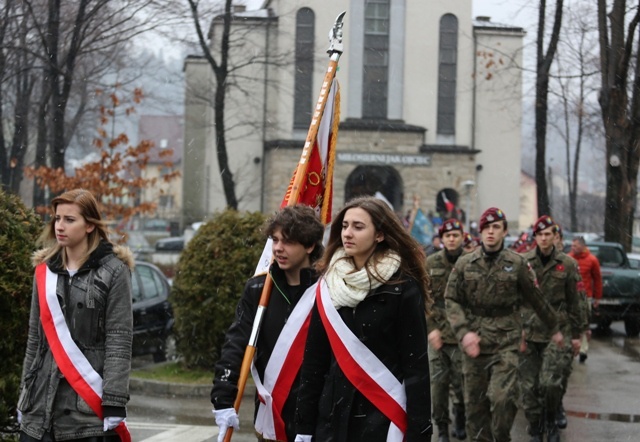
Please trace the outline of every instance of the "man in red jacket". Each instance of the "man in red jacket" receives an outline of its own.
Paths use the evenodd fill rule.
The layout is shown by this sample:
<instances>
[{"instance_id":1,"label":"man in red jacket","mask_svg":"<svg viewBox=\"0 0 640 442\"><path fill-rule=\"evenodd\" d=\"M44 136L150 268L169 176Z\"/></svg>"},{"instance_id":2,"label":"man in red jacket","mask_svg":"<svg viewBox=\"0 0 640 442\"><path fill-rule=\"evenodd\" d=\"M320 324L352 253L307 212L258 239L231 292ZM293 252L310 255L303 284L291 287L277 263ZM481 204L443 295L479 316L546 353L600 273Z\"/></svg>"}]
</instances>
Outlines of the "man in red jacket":
<instances>
[{"instance_id":1,"label":"man in red jacket","mask_svg":"<svg viewBox=\"0 0 640 442\"><path fill-rule=\"evenodd\" d=\"M602 297L602 278L598 259L592 255L586 245L583 237L575 237L572 242L572 250L569 255L574 258L578 262L580 274L581 274L586 294L589 301L589 307L597 308ZM579 355L579 360L582 364L587 359L588 345L590 330L588 330L582 336L581 345Z\"/></svg>"}]
</instances>

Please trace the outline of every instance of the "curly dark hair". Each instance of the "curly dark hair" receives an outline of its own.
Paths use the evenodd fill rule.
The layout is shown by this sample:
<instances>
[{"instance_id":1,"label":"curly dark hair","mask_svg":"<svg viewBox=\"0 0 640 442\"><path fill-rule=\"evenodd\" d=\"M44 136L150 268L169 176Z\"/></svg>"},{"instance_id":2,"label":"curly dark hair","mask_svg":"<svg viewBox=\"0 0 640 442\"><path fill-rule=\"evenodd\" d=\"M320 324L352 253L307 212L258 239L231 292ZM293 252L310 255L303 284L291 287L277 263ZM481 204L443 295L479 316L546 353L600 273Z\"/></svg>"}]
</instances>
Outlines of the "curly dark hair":
<instances>
[{"instance_id":1,"label":"curly dark hair","mask_svg":"<svg viewBox=\"0 0 640 442\"><path fill-rule=\"evenodd\" d=\"M316 267L319 273L323 274L328 270L331 259L336 250L342 247L342 225L346 212L353 208L360 208L366 211L370 216L377 232L384 232L384 240L378 243L373 253L367 260L374 262L374 267L383 257L387 250L395 251L401 258L400 270L403 275L411 277L416 280L424 296L426 308L428 312L432 303L430 292L430 280L426 267L426 257L423 249L419 243L409 234L396 215L386 203L375 197L359 197L349 201L334 218L331 225L329 238L325 253L321 259L317 262ZM376 275L369 274L373 279ZM369 272L365 264L365 269Z\"/></svg>"},{"instance_id":2,"label":"curly dark hair","mask_svg":"<svg viewBox=\"0 0 640 442\"><path fill-rule=\"evenodd\" d=\"M300 204L298 205L286 206L277 212L265 222L263 229L265 236L270 237L279 228L284 238L290 240L295 241L301 244L306 248L316 245L315 246L309 257L311 264L315 263L322 255L324 248L322 243L324 232L324 227L314 210L308 206Z\"/></svg>"}]
</instances>

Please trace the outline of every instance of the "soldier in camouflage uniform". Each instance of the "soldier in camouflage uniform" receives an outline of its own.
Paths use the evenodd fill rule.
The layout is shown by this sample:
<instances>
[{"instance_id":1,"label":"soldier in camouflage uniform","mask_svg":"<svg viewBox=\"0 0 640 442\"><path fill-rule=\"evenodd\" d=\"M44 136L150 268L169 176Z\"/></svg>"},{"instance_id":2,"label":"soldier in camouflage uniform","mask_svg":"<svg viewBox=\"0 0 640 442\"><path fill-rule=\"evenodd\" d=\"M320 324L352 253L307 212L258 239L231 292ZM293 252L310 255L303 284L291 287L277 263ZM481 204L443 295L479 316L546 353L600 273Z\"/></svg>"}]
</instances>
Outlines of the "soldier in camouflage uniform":
<instances>
[{"instance_id":1,"label":"soldier in camouflage uniform","mask_svg":"<svg viewBox=\"0 0 640 442\"><path fill-rule=\"evenodd\" d=\"M450 219L443 223L439 230L439 234L444 244L444 249L428 257L427 266L431 277L432 293L434 304L428 318L429 358L430 366L433 418L438 428L438 442L449 442L448 426L451 422L449 416L449 398L450 386L453 391L452 399L454 408L455 423L453 435L459 439L466 439L464 400L462 383L461 360L461 351L456 338L446 317L444 296L448 279L454 264L463 253L462 243L464 238L462 225L457 219Z\"/></svg>"},{"instance_id":2,"label":"soldier in camouflage uniform","mask_svg":"<svg viewBox=\"0 0 640 442\"><path fill-rule=\"evenodd\" d=\"M562 399L566 392L568 384L568 380L572 372L573 366L573 359L576 355L575 350L570 347L565 350L571 362L565 366L563 373L562 386L562 396L556 412L556 423L559 429L563 429L567 427L568 423L565 410L563 406ZM589 306L588 301L580 273L578 272L576 277L580 280L577 284L580 304L581 318L581 330L589 330ZM556 223L556 232L554 240L554 245L557 250L564 251L564 241L562 229L560 225ZM574 259L567 255L565 255L569 258Z\"/></svg>"},{"instance_id":3,"label":"soldier in camouflage uniform","mask_svg":"<svg viewBox=\"0 0 640 442\"><path fill-rule=\"evenodd\" d=\"M580 347L580 334L582 330L582 312L578 286L581 281L575 260L553 247L557 228L550 216L543 216L534 223L535 248L524 255L535 272L542 292L548 302L557 314L565 340L565 348L560 348L551 341L550 329L540 319L526 302L522 308L526 346L521 356L520 374L521 378L523 409L529 425L530 442L542 442L545 428L548 442L559 442L560 438L555 415L561 404L564 376L573 359L567 348L572 348L576 353Z\"/></svg>"},{"instance_id":4,"label":"soldier in camouflage uniform","mask_svg":"<svg viewBox=\"0 0 640 442\"><path fill-rule=\"evenodd\" d=\"M517 410L519 349L522 333L522 320L520 314L520 306L527 301L552 332L552 340L562 347L564 338L558 328L556 315L544 298L540 291L533 271L523 257L510 249L504 249L504 238L507 234L507 223L505 215L500 209L490 208L485 211L480 219L479 226L483 245L473 252L459 258L449 278L445 298L445 305L447 317L464 352L462 359L467 433L473 441L506 442L511 440L510 433Z\"/></svg>"}]
</instances>

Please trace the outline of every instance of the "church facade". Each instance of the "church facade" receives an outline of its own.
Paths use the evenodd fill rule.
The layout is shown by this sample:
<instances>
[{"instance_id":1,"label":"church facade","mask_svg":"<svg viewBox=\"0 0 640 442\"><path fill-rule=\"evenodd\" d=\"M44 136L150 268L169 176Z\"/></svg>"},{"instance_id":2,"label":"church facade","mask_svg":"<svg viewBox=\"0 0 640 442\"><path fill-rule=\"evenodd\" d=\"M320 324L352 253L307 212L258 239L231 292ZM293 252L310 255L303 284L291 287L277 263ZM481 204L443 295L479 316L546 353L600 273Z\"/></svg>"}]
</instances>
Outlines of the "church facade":
<instances>
[{"instance_id":1,"label":"church facade","mask_svg":"<svg viewBox=\"0 0 640 442\"><path fill-rule=\"evenodd\" d=\"M341 85L341 117L334 174L334 211L354 195L382 193L399 214L407 213L416 195L424 212L445 212L445 202L452 203L474 221L486 207L499 206L516 228L520 212L520 178L523 28L494 23L487 17L471 18L471 0L453 2L441 0L275 0L262 2L256 10L235 9L232 30L230 61L233 71L228 90L225 121L229 159L241 210L256 210L270 213L278 208L300 156L311 115L327 65L327 35L337 15L346 7L343 52L336 77ZM186 84L183 189L184 223L199 221L226 206L217 159L211 99L215 79L205 59L189 56L185 62ZM215 19L209 32L213 49L219 45L221 21Z\"/></svg>"}]
</instances>

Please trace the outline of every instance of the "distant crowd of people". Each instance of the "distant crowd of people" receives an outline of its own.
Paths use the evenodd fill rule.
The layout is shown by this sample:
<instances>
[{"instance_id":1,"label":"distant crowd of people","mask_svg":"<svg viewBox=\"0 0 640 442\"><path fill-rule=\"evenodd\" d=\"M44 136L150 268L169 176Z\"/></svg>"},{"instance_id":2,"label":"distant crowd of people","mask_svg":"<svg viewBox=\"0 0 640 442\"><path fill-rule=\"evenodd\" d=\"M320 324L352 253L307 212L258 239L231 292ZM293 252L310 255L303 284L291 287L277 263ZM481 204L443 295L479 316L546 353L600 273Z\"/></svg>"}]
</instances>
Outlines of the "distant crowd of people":
<instances>
[{"instance_id":1,"label":"distant crowd of people","mask_svg":"<svg viewBox=\"0 0 640 442\"><path fill-rule=\"evenodd\" d=\"M508 441L518 407L524 410L531 441L558 441L567 421L562 404L575 355L584 363L588 353L590 297L596 308L602 287L598 263L580 238L575 238L571 255L563 252L562 231L549 215L539 218L532 228L533 245L524 250L504 247L509 225L505 213L495 206L484 211L477 224L477 237L464 230L461 220L449 218L438 227L439 240L427 254L385 202L371 196L350 200L333 218L327 242L323 247L324 227L311 208L300 204L282 208L265 223L264 234L272 240L273 261L267 272L247 280L216 365L211 398L219 442L240 425L236 401L248 343L256 342L250 370L256 386L254 421L258 441L430 441L436 425L439 442L447 442L451 436L476 441ZM43 233L44 248L34 255L35 276L28 338L18 409L21 442L75 440L87 442L130 440L126 419L132 336L130 251L111 243L93 195L83 190L72 190L52 200L52 219ZM267 307L260 303L265 285L270 295Z\"/></svg>"}]
</instances>

